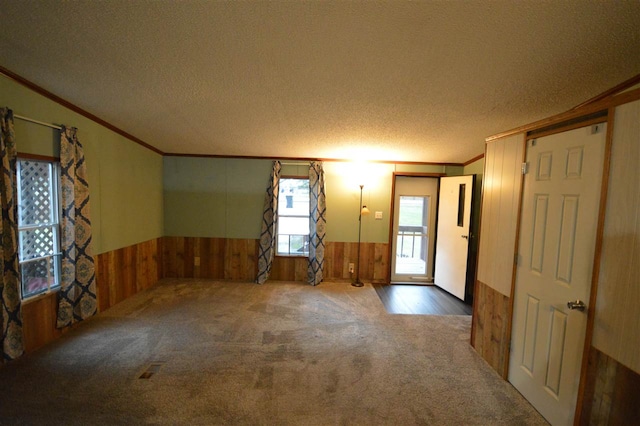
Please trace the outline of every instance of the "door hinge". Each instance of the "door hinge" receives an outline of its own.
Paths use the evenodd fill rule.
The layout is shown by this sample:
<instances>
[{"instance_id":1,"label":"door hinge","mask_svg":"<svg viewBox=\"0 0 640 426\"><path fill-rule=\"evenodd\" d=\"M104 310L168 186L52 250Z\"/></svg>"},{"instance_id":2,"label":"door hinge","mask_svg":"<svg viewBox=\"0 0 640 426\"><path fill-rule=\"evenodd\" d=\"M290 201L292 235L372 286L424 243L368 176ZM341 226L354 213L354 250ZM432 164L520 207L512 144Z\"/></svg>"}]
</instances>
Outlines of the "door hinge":
<instances>
[{"instance_id":1,"label":"door hinge","mask_svg":"<svg viewBox=\"0 0 640 426\"><path fill-rule=\"evenodd\" d=\"M514 265L517 266L519 265L519 255L520 254L516 253L514 255Z\"/></svg>"},{"instance_id":2,"label":"door hinge","mask_svg":"<svg viewBox=\"0 0 640 426\"><path fill-rule=\"evenodd\" d=\"M524 175L526 175L528 173L529 169L529 163L527 162L523 162L521 168L523 176Z\"/></svg>"}]
</instances>

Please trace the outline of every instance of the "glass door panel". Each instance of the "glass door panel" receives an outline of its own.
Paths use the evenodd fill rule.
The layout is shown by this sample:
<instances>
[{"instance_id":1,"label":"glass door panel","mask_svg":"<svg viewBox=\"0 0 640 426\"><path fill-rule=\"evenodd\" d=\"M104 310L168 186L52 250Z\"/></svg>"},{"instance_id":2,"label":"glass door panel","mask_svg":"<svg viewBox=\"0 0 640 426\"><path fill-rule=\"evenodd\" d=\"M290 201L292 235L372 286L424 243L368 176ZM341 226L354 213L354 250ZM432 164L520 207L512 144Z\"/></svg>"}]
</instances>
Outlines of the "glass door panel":
<instances>
[{"instance_id":1,"label":"glass door panel","mask_svg":"<svg viewBox=\"0 0 640 426\"><path fill-rule=\"evenodd\" d=\"M396 249L395 274L410 275L426 275L427 269L428 241L428 226L429 196L399 196L399 222L396 237Z\"/></svg>"},{"instance_id":2,"label":"glass door panel","mask_svg":"<svg viewBox=\"0 0 640 426\"><path fill-rule=\"evenodd\" d=\"M393 221L391 240L392 241L391 278L391 283L433 283L434 238L437 197L438 191L438 178L434 177L410 176L396 176L394 180Z\"/></svg>"}]
</instances>

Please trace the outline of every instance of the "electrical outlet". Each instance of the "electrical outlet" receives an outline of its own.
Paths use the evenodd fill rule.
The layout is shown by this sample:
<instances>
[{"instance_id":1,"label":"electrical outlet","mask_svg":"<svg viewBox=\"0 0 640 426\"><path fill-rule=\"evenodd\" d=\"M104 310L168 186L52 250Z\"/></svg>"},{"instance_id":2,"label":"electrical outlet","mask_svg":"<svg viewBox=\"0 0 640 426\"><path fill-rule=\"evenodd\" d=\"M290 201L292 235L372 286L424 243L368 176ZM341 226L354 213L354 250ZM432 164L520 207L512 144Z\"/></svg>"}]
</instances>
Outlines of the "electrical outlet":
<instances>
[{"instance_id":1,"label":"electrical outlet","mask_svg":"<svg viewBox=\"0 0 640 426\"><path fill-rule=\"evenodd\" d=\"M353 274L354 272L354 263L349 263L349 273Z\"/></svg>"}]
</instances>

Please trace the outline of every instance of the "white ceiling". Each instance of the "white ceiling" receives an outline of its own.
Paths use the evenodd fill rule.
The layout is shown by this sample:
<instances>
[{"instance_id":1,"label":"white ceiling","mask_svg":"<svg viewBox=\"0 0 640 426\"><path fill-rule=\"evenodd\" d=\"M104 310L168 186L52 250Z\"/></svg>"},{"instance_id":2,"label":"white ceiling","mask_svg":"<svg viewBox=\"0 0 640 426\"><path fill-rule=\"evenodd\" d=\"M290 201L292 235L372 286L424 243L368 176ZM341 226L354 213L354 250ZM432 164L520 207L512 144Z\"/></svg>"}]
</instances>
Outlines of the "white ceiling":
<instances>
[{"instance_id":1,"label":"white ceiling","mask_svg":"<svg viewBox=\"0 0 640 426\"><path fill-rule=\"evenodd\" d=\"M640 1L456 1L376 2L316 1L294 2L151 1L13 1L0 3L0 65L167 153L215 155L386 160L425 162L464 162L484 152L484 137L563 112L640 73Z\"/></svg>"}]
</instances>

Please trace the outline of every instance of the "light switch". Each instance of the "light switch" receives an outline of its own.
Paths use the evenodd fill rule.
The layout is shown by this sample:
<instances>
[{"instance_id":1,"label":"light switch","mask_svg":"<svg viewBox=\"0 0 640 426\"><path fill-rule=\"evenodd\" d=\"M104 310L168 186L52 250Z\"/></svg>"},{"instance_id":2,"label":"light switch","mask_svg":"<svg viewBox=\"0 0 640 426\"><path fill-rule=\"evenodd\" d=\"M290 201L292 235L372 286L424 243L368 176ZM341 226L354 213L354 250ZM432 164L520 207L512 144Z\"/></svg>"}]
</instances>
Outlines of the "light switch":
<instances>
[{"instance_id":1,"label":"light switch","mask_svg":"<svg viewBox=\"0 0 640 426\"><path fill-rule=\"evenodd\" d=\"M375 214L375 219L377 220L381 220L382 218L382 211L376 211Z\"/></svg>"}]
</instances>

